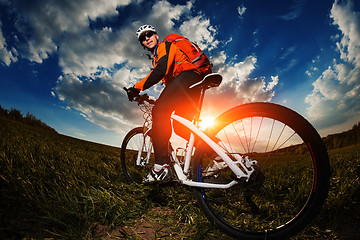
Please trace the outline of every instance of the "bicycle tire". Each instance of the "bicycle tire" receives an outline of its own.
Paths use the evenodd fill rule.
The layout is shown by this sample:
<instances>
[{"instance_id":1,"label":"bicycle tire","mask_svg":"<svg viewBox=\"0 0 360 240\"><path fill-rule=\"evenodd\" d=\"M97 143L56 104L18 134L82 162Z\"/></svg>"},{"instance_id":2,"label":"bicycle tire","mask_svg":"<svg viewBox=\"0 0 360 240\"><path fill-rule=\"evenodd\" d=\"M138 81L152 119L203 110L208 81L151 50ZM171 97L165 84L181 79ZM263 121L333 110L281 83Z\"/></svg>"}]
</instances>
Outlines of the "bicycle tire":
<instances>
[{"instance_id":1,"label":"bicycle tire","mask_svg":"<svg viewBox=\"0 0 360 240\"><path fill-rule=\"evenodd\" d=\"M151 157L146 161L147 152L152 150L151 136L144 134L146 129L143 127L138 127L129 131L122 142L120 158L123 171L124 175L126 179L129 183L134 183L141 184L146 175L149 173L154 164L154 155L152 151L151 153ZM142 149L141 158L142 164L136 164L136 160L138 155L138 152L142 145Z\"/></svg>"},{"instance_id":2,"label":"bicycle tire","mask_svg":"<svg viewBox=\"0 0 360 240\"><path fill-rule=\"evenodd\" d=\"M254 187L239 183L227 190L217 189L194 188L193 191L201 209L209 220L226 233L236 238L251 239L286 239L302 230L317 215L327 196L329 187L330 169L327 151L320 136L312 125L304 118L292 110L276 104L268 103L250 103L238 106L225 112L216 119L214 127L206 130L207 135L218 140L221 145L228 149L232 149L233 153L240 153L258 161L257 168L262 169L254 178ZM225 166L215 174L208 171L214 167L216 156L209 153L196 153L194 164L192 164L192 175L194 181L205 182L217 181L228 182L235 178ZM277 129L281 134L294 132L295 140L301 143L293 145L282 146L274 150L275 146L280 144L287 136L271 139ZM268 151L269 142L274 142L278 138L272 150ZM264 140L260 140L260 134L264 133ZM264 142L269 135L267 144ZM233 132L238 132L236 137ZM261 151L267 145L265 151ZM254 145L259 143L259 147Z\"/></svg>"}]
</instances>

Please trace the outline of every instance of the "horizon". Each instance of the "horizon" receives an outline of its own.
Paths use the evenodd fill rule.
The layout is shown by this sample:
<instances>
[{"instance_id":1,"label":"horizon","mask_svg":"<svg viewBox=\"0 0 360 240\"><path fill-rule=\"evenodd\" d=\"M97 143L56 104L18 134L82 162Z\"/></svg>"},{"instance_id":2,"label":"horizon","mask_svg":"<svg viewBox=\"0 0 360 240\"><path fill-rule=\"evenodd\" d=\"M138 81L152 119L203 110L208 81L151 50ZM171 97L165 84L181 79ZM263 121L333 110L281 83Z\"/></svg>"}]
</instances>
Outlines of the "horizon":
<instances>
[{"instance_id":1,"label":"horizon","mask_svg":"<svg viewBox=\"0 0 360 240\"><path fill-rule=\"evenodd\" d=\"M223 76L223 83L217 88L208 90L202 113L204 117L212 118L237 105L248 102L261 101L273 102L291 108L306 118L318 131L322 137L347 131L360 121L360 3L356 1L276 1L244 0L223 4L217 1L192 0L186 1L105 1L101 4L94 0L78 1L51 1L41 0L33 3L23 0L14 1L0 0L0 105L9 110L13 108L25 113L31 113L61 134L92 142L119 147L123 138L128 131L142 123L141 113L135 103L129 103L123 87L128 87L147 75L152 64L140 54L145 52L136 40L135 32L140 25L149 24L154 26L162 39L172 32L179 33L196 42L206 53L214 65L214 70ZM152 96L158 96L162 88L160 83L145 92Z\"/></svg>"}]
</instances>

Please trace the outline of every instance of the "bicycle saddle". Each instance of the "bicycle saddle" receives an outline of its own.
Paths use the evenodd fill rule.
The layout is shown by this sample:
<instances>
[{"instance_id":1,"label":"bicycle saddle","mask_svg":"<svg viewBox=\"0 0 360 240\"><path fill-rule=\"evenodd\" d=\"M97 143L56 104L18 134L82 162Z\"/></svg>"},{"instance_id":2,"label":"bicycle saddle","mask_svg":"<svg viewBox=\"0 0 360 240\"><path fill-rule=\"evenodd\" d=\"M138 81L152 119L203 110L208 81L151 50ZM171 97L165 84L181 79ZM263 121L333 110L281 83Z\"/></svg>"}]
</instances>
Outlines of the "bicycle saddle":
<instances>
[{"instance_id":1,"label":"bicycle saddle","mask_svg":"<svg viewBox=\"0 0 360 240\"><path fill-rule=\"evenodd\" d=\"M201 88L205 90L210 88L219 86L222 81L222 77L220 74L216 73L213 73L206 75L201 81L189 87L191 88L189 89L197 87Z\"/></svg>"}]
</instances>

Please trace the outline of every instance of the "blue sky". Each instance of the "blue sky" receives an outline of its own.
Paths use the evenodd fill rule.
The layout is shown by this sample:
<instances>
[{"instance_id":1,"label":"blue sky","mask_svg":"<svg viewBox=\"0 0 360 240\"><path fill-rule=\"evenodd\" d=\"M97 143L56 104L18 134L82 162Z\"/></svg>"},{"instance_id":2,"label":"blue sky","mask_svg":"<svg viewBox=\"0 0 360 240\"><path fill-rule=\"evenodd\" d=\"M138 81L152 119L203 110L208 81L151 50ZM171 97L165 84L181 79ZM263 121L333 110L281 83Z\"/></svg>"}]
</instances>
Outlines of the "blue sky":
<instances>
[{"instance_id":1,"label":"blue sky","mask_svg":"<svg viewBox=\"0 0 360 240\"><path fill-rule=\"evenodd\" d=\"M343 1L310 0L268 1L264 0L222 1L200 0L180 1L110 0L38 0L34 1L20 0L0 0L0 105L7 109L16 108L24 114L30 112L62 134L111 145L119 146L125 133L133 127L141 123L141 115L135 104L128 102L123 87L132 85L150 72L151 63L141 55L144 51L136 40L135 31L140 25L150 24L156 27L161 39L173 32L182 34L199 44L207 53L214 65L214 70L222 74L224 79L220 87L209 91L205 99L204 116L215 116L227 109L246 102L259 101L268 101L284 105L297 111L309 120L323 136L350 129L360 118L360 2L355 0ZM158 85L147 92L156 97L163 87Z\"/></svg>"}]
</instances>

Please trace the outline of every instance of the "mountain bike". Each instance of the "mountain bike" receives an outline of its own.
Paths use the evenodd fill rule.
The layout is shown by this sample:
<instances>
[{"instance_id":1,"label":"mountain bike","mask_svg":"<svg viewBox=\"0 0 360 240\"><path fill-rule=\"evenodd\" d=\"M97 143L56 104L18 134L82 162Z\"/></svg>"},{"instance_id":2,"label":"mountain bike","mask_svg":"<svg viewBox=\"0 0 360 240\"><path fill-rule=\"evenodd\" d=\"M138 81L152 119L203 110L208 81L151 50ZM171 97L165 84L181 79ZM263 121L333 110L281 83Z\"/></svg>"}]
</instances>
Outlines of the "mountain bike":
<instances>
[{"instance_id":1,"label":"mountain bike","mask_svg":"<svg viewBox=\"0 0 360 240\"><path fill-rule=\"evenodd\" d=\"M284 239L296 234L309 224L320 210L327 196L330 176L328 155L322 140L316 130L307 120L291 109L276 104L263 102L243 104L228 110L221 114L215 119L214 124L203 131L199 128L201 108L206 90L220 85L222 78L220 74L209 74L200 82L190 87L200 89L201 94L197 113L192 122L173 113L171 119L184 125L191 133L186 145L175 149L169 143L169 152L173 169L178 183L192 187L195 197L202 211L210 221L226 233L234 237L246 239ZM136 100L144 114L144 125L133 129L125 136L121 148L121 163L127 182L139 184L150 171L154 164L154 156L151 133L151 109L155 102L146 95L138 95Z\"/></svg>"}]
</instances>

